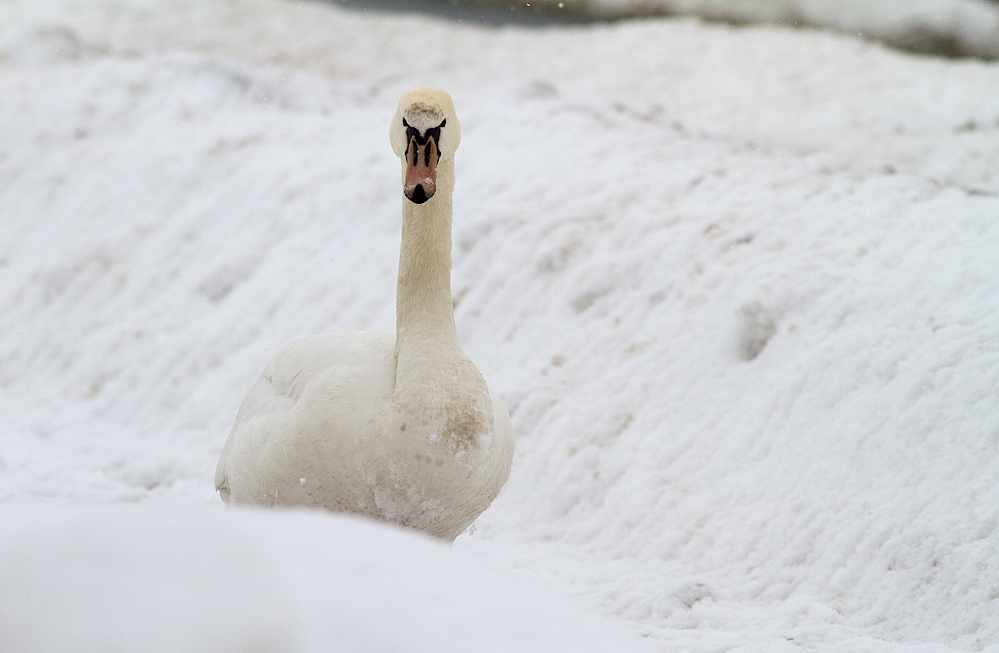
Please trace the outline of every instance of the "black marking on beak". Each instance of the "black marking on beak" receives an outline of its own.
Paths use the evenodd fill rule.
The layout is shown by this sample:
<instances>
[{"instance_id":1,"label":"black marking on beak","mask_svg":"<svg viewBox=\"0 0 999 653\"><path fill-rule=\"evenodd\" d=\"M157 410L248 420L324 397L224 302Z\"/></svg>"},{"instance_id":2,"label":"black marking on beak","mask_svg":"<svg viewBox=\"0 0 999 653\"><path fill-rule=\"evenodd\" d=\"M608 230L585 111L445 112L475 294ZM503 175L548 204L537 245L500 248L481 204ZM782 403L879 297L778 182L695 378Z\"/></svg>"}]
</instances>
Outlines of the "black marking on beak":
<instances>
[{"instance_id":1,"label":"black marking on beak","mask_svg":"<svg viewBox=\"0 0 999 653\"><path fill-rule=\"evenodd\" d=\"M404 194L411 201L417 204L421 204L429 200L436 193L436 168L439 157L435 142L431 137L422 147L418 146L415 139L411 140L408 152L404 184Z\"/></svg>"},{"instance_id":2,"label":"black marking on beak","mask_svg":"<svg viewBox=\"0 0 999 653\"><path fill-rule=\"evenodd\" d=\"M433 197L436 192L436 168L441 156L439 146L442 129L446 123L444 119L438 126L427 129L423 134L410 125L404 117L402 125L406 128L407 148L405 160L407 169L405 174L404 187L404 195L415 204L423 204Z\"/></svg>"},{"instance_id":3,"label":"black marking on beak","mask_svg":"<svg viewBox=\"0 0 999 653\"><path fill-rule=\"evenodd\" d=\"M416 204L422 204L426 202L429 198L426 194L424 188L422 184L416 186L411 197L408 197L409 200Z\"/></svg>"},{"instance_id":4,"label":"black marking on beak","mask_svg":"<svg viewBox=\"0 0 999 653\"><path fill-rule=\"evenodd\" d=\"M403 118L403 124L406 128L406 132L407 142L411 143L415 138L417 146L425 146L432 137L438 150L439 155L444 155L440 150L440 138L441 130L446 124L446 119L441 122L438 126L427 129L425 133L421 134L416 128L409 125L405 118ZM424 150L429 152L429 147ZM416 160L413 165L417 164ZM427 163L429 166L429 159Z\"/></svg>"}]
</instances>

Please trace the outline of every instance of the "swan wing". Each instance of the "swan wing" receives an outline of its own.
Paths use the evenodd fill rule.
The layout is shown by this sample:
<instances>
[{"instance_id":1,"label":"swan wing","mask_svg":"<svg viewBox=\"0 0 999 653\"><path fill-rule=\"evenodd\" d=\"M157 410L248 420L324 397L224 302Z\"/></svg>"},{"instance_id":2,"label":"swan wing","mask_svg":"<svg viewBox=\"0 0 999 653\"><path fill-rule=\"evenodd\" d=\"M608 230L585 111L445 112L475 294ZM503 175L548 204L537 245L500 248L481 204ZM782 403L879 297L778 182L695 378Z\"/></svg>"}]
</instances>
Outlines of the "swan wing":
<instances>
[{"instance_id":1,"label":"swan wing","mask_svg":"<svg viewBox=\"0 0 999 653\"><path fill-rule=\"evenodd\" d=\"M258 476L267 451L280 448L309 446L309 441L329 437L322 424L341 424L360 423L382 410L394 383L394 333L390 331L372 331L317 335L297 340L281 348L271 359L241 405L221 454L215 476L216 488L227 502L229 497L231 474L239 474L240 468L254 467ZM273 474L282 475L282 470L270 469Z\"/></svg>"}]
</instances>

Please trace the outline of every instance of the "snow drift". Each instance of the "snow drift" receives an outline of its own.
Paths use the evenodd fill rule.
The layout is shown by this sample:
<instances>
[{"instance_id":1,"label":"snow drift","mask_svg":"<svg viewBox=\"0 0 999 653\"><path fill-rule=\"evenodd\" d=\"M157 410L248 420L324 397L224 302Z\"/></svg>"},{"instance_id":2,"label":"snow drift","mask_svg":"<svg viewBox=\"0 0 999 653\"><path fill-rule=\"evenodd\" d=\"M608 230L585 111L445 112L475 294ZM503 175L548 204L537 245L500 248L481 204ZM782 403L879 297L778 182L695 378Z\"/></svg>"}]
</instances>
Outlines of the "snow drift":
<instances>
[{"instance_id":1,"label":"snow drift","mask_svg":"<svg viewBox=\"0 0 999 653\"><path fill-rule=\"evenodd\" d=\"M222 510L211 484L212 470L239 401L275 348L314 332L392 327L399 224L398 166L384 135L398 94L412 85L441 85L453 94L464 128L455 199L454 302L462 345L510 407L518 442L513 475L499 498L449 556L505 574L526 574L598 608L671 650L997 650L999 642L999 327L999 65L916 58L848 37L767 27L737 28L667 20L548 30L483 29L412 17L360 15L321 4L246 3L0 4L0 402L0 497L5 505L4 540L13 546L37 503L104 505L106 521L133 501L149 512Z\"/></svg>"}]
</instances>

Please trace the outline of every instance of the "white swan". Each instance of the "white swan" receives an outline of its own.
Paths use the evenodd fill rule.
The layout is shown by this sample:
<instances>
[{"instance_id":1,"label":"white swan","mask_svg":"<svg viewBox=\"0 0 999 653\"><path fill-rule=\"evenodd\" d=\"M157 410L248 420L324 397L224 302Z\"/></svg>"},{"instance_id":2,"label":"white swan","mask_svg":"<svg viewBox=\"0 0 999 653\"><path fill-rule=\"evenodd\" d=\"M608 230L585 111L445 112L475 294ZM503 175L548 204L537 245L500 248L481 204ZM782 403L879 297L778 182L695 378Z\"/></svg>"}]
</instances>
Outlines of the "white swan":
<instances>
[{"instance_id":1,"label":"white swan","mask_svg":"<svg viewBox=\"0 0 999 653\"><path fill-rule=\"evenodd\" d=\"M509 475L514 447L507 409L460 347L455 328L450 287L452 202L455 151L460 141L460 126L449 94L437 89L413 89L403 94L389 131L392 147L402 160L404 193L401 249L398 280L396 331L339 333L303 338L283 347L269 362L241 406L219 460L215 486L227 504L311 506L364 515L419 530L450 541L466 529L495 498Z\"/></svg>"}]
</instances>

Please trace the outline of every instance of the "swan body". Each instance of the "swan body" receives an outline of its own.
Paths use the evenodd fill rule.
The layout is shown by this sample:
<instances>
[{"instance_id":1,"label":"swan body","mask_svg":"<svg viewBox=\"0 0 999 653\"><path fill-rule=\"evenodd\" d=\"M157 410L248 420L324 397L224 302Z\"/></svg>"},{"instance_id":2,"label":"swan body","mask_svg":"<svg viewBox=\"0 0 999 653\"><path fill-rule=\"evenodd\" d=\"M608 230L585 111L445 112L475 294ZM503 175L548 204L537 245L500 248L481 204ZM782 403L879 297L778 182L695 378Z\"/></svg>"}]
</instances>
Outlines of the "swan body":
<instances>
[{"instance_id":1,"label":"swan body","mask_svg":"<svg viewBox=\"0 0 999 653\"><path fill-rule=\"evenodd\" d=\"M404 201L395 331L353 332L312 336L290 343L276 353L244 400L220 457L216 473L216 487L227 504L322 507L333 511L359 514L419 530L446 540L454 540L492 502L509 476L514 442L508 412L501 398L487 387L483 377L458 344L450 293L452 195L454 178L454 154L460 140L460 128L450 96L438 89L414 89L403 94L389 133L393 148L402 160Z\"/></svg>"}]
</instances>

